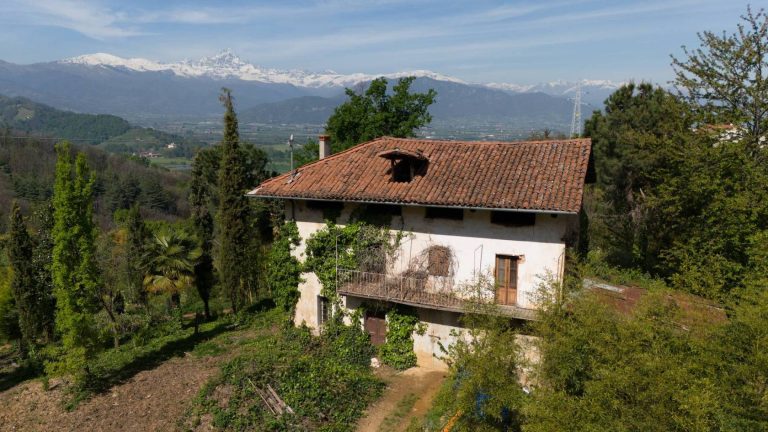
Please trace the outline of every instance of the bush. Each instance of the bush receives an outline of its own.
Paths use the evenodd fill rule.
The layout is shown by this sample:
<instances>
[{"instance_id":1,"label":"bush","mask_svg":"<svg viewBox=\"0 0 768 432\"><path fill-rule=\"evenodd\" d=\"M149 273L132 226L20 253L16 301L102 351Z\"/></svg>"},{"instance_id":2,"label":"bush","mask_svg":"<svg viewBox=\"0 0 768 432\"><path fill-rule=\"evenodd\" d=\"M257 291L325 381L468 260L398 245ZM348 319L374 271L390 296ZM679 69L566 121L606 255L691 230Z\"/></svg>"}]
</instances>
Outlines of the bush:
<instances>
[{"instance_id":1,"label":"bush","mask_svg":"<svg viewBox=\"0 0 768 432\"><path fill-rule=\"evenodd\" d=\"M307 328L295 328L287 325L259 336L243 348L246 352L223 366L220 374L202 390L188 427L194 428L203 414L211 414L214 427L227 430L292 431L318 430L323 431L351 431L364 410L380 393L382 385L372 374L368 365L370 344L362 340L359 329L336 323L329 326L330 330L320 337L314 337ZM269 387L273 388L283 401L293 410L294 414L275 415L265 405L258 392ZM255 326L266 324L255 322Z\"/></svg>"}]
</instances>

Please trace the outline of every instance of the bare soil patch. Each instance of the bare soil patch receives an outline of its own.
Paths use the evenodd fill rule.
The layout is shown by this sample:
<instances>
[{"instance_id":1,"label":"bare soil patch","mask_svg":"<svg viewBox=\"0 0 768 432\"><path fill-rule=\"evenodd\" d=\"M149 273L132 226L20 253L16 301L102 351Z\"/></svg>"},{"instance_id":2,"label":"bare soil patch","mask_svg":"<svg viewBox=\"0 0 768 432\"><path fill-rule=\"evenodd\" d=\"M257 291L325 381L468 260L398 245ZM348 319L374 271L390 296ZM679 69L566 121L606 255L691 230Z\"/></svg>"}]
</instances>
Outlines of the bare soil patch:
<instances>
[{"instance_id":1,"label":"bare soil patch","mask_svg":"<svg viewBox=\"0 0 768 432\"><path fill-rule=\"evenodd\" d=\"M249 331L242 331L222 335L215 339L233 348L222 354L213 356L202 356L187 352L171 358L148 370L140 371L125 381L83 402L74 411L66 411L62 402L66 398L60 385L46 391L39 380L27 381L0 393L0 431L124 431L128 432L151 431L169 431L176 430L185 412L204 384L218 372L220 364L235 355L237 344L230 344L234 337L239 338L248 337Z\"/></svg>"}]
</instances>

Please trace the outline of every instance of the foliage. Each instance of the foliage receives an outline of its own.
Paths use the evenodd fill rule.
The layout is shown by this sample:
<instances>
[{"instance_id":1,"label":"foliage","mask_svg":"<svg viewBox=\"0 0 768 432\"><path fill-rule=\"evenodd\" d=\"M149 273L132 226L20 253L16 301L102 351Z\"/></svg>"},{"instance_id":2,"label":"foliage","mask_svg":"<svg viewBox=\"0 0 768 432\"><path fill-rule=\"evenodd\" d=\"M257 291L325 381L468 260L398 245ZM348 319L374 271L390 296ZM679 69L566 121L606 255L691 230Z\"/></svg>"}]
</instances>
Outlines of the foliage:
<instances>
[{"instance_id":1,"label":"foliage","mask_svg":"<svg viewBox=\"0 0 768 432\"><path fill-rule=\"evenodd\" d=\"M749 153L754 156L763 152L761 140L766 139L768 131L768 94L766 90L768 69L768 16L762 8L755 14L749 7L735 34L719 34L709 31L698 34L701 47L691 50L684 47L685 60L672 57L676 76L675 83L680 92L680 96L686 99L694 109L701 124L733 124L745 130Z\"/></svg>"},{"instance_id":2,"label":"foliage","mask_svg":"<svg viewBox=\"0 0 768 432\"><path fill-rule=\"evenodd\" d=\"M146 304L146 296L143 284L145 265L145 259L148 240L150 239L150 233L143 219L139 205L134 205L127 212L123 224L126 233L125 244L125 268L128 298L134 302L140 302Z\"/></svg>"},{"instance_id":3,"label":"foliage","mask_svg":"<svg viewBox=\"0 0 768 432\"><path fill-rule=\"evenodd\" d=\"M94 185L95 218L101 228L112 228L114 210L129 208L137 202L141 202L146 217L170 220L187 215L186 191L187 174L151 167L125 156L111 155L91 146L71 146L86 155L89 166L96 175L96 181ZM13 199L17 200L23 211L40 206L45 206L51 199L55 180L54 175L57 156L49 140L40 138L19 139L0 132L0 207L10 209ZM7 219L3 218L3 228Z\"/></svg>"},{"instance_id":4,"label":"foliage","mask_svg":"<svg viewBox=\"0 0 768 432\"><path fill-rule=\"evenodd\" d=\"M302 166L316 160L318 160L319 156L319 143L313 139L309 138L305 144L301 146L298 150L294 152L294 168Z\"/></svg>"},{"instance_id":5,"label":"foliage","mask_svg":"<svg viewBox=\"0 0 768 432\"><path fill-rule=\"evenodd\" d=\"M382 362L398 370L404 370L416 366L417 360L414 350L413 332L423 335L426 330L425 326L419 324L419 320L414 311L405 311L396 309L392 309L386 314L387 324L387 330L386 341L380 348L380 355Z\"/></svg>"},{"instance_id":6,"label":"foliage","mask_svg":"<svg viewBox=\"0 0 768 432\"><path fill-rule=\"evenodd\" d=\"M605 114L595 113L587 124L586 131L593 139L600 194L591 196L605 201L606 206L593 206L590 224L592 247L605 249L610 263L639 269L652 275L664 277L674 287L711 298L726 298L732 289L744 285L751 260L749 254L750 238L764 230L768 214L767 199L768 171L762 163L754 158L748 140L728 141L704 128L693 131L694 116L686 106L664 91L642 84L636 88L631 85L621 88L608 99Z\"/></svg>"},{"instance_id":7,"label":"foliage","mask_svg":"<svg viewBox=\"0 0 768 432\"><path fill-rule=\"evenodd\" d=\"M708 339L717 344L722 342L711 338L711 326L704 320L691 319L664 292L646 295L636 313L626 316L620 315L584 292L567 307L548 307L536 325L536 332L541 338L541 362L538 376L539 382L531 401L525 405L525 430L538 431L557 430L720 430L722 394L717 387L717 377L711 366L705 343Z\"/></svg>"},{"instance_id":8,"label":"foliage","mask_svg":"<svg viewBox=\"0 0 768 432\"><path fill-rule=\"evenodd\" d=\"M257 257L254 253L253 243L259 239L250 229L251 217L251 208L244 194L247 188L245 167L240 158L239 136L237 119L230 90L224 89L220 99L225 107L224 126L224 136L222 142L222 153L218 179L219 217L219 237L220 247L218 259L220 280L222 288L229 296L233 311L236 312L244 305L247 282L242 272L251 265Z\"/></svg>"},{"instance_id":9,"label":"foliage","mask_svg":"<svg viewBox=\"0 0 768 432\"><path fill-rule=\"evenodd\" d=\"M6 264L0 267L0 340L7 342L20 340L21 336L21 331L19 327L19 318L13 294L11 288L12 270L10 266Z\"/></svg>"},{"instance_id":10,"label":"foliage","mask_svg":"<svg viewBox=\"0 0 768 432\"><path fill-rule=\"evenodd\" d=\"M603 245L608 251L611 261L622 266L637 266L647 271L656 271L659 265L659 250L670 241L670 231L650 203L652 195L665 181L672 172L670 166L684 148L690 134L691 120L684 105L664 90L646 83L637 85L630 83L620 88L605 101L605 113L596 111L585 125L585 135L592 138L598 187L602 189L608 207L605 214L591 215L592 234L596 234L597 228L602 227L606 230L590 241L598 247Z\"/></svg>"},{"instance_id":11,"label":"foliage","mask_svg":"<svg viewBox=\"0 0 768 432\"><path fill-rule=\"evenodd\" d=\"M144 288L151 293L162 293L171 296L173 307L179 307L178 300L181 293L194 283L194 265L201 255L201 251L194 238L179 230L157 232L148 247L146 259L147 267L147 272L144 278Z\"/></svg>"},{"instance_id":12,"label":"foliage","mask_svg":"<svg viewBox=\"0 0 768 432\"><path fill-rule=\"evenodd\" d=\"M763 287L759 289L751 289L744 293L741 300L735 307L727 323L717 328L708 342L709 357L716 360L709 366L719 372L718 381L718 400L722 407L722 430L766 430L768 426L768 389L765 384L768 380L768 355L763 347L768 343L768 295Z\"/></svg>"},{"instance_id":13,"label":"foliage","mask_svg":"<svg viewBox=\"0 0 768 432\"><path fill-rule=\"evenodd\" d=\"M110 137L121 135L131 128L130 124L122 118L110 115L99 115L81 114L60 110L19 97L10 98L0 95L0 123L19 131L42 133L52 135L58 138L86 140L89 144L96 144Z\"/></svg>"},{"instance_id":14,"label":"foliage","mask_svg":"<svg viewBox=\"0 0 768 432\"><path fill-rule=\"evenodd\" d=\"M321 337L323 342L327 347L342 363L358 366L362 368L366 367L370 365L371 358L375 356L376 350L370 341L370 335L361 327L361 311L358 310L348 315L339 310L334 313L330 320L326 323L322 329ZM348 326L345 322L345 319L349 319L350 323Z\"/></svg>"},{"instance_id":15,"label":"foliage","mask_svg":"<svg viewBox=\"0 0 768 432\"><path fill-rule=\"evenodd\" d=\"M201 169L198 164L194 164L192 180L189 199L191 208L191 217L194 230L200 244L201 255L194 268L195 280L195 286L204 306L204 315L206 319L210 319L210 307L209 303L215 280L213 257L214 220L211 211L209 194L202 177Z\"/></svg>"},{"instance_id":16,"label":"foliage","mask_svg":"<svg viewBox=\"0 0 768 432\"><path fill-rule=\"evenodd\" d=\"M198 406L192 414L195 419L207 413L212 414L214 427L225 430L295 431L315 430L322 431L352 431L363 411L380 393L382 385L372 374L368 365L361 365L343 362L333 347L342 347L323 337L313 337L307 328L295 328L288 324L281 329L256 328L260 334L241 348L246 352L222 367L220 375L205 386L201 393ZM291 407L295 414L273 415L257 394L256 389L265 389L270 385L284 402ZM266 313L274 317L277 310ZM276 315L281 319L286 319L285 315Z\"/></svg>"},{"instance_id":17,"label":"foliage","mask_svg":"<svg viewBox=\"0 0 768 432\"><path fill-rule=\"evenodd\" d=\"M37 228L32 254L32 264L37 297L36 306L36 314L39 327L44 342L49 342L54 339L55 313L55 299L53 293L54 289L52 275L53 238L52 233L54 222L54 210L51 202L46 202L34 210L32 219Z\"/></svg>"},{"instance_id":18,"label":"foliage","mask_svg":"<svg viewBox=\"0 0 768 432\"><path fill-rule=\"evenodd\" d=\"M35 277L35 271L32 260L33 248L32 239L28 232L17 203L14 203L11 216L8 251L9 262L13 270L11 282L11 289L15 300L16 312L18 316L21 335L21 350L22 356L26 356L28 349L33 349L36 344L37 337L42 327L42 320L38 315L39 311L38 304L45 302L46 293L38 293Z\"/></svg>"},{"instance_id":19,"label":"foliage","mask_svg":"<svg viewBox=\"0 0 768 432\"><path fill-rule=\"evenodd\" d=\"M329 298L336 298L337 268L374 272L383 272L388 257L396 250L400 240L399 234L393 239L388 229L374 226L360 222L354 222L342 227L327 220L325 227L313 233L306 242L306 259L304 263L304 270L314 272L322 285L322 295Z\"/></svg>"},{"instance_id":20,"label":"foliage","mask_svg":"<svg viewBox=\"0 0 768 432\"><path fill-rule=\"evenodd\" d=\"M521 420L520 413L526 400L519 381L522 369L526 366L518 340L518 329L510 325L509 321L493 314L475 313L464 316L463 323L466 327L465 333L454 332L452 336L456 342L444 349L445 355L443 359L449 365L450 376L439 392L431 413L427 415L426 425L431 430L436 430L453 418L455 431L508 430L520 430Z\"/></svg>"},{"instance_id":21,"label":"foliage","mask_svg":"<svg viewBox=\"0 0 768 432\"><path fill-rule=\"evenodd\" d=\"M65 142L57 145L58 157L53 202L54 209L53 248L52 270L56 303L56 329L61 338L64 356L58 361L48 365L49 371L71 373L78 380L86 379L88 363L96 348L96 332L93 315L98 308L97 288L99 275L95 260L95 240L96 230L93 220L93 189L95 178L89 169L84 155L79 153L73 165L69 144Z\"/></svg>"},{"instance_id":22,"label":"foliage","mask_svg":"<svg viewBox=\"0 0 768 432\"><path fill-rule=\"evenodd\" d=\"M301 240L296 223L292 220L281 225L279 233L272 245L267 258L267 279L270 285L271 294L277 305L287 311L293 310L300 295L297 287L301 282L301 265L297 258L292 255L292 251L299 245Z\"/></svg>"},{"instance_id":23,"label":"foliage","mask_svg":"<svg viewBox=\"0 0 768 432\"><path fill-rule=\"evenodd\" d=\"M429 106L436 100L436 92L432 89L425 93L409 93L410 87L416 77L401 78L394 86L390 95L387 90L387 78L381 77L371 82L364 94L359 94L351 89L346 89L347 101L335 109L333 114L328 120L326 130L331 135L334 152L345 149L357 144L383 136L408 137L414 136L414 131L430 122L432 118L428 111Z\"/></svg>"}]
</instances>

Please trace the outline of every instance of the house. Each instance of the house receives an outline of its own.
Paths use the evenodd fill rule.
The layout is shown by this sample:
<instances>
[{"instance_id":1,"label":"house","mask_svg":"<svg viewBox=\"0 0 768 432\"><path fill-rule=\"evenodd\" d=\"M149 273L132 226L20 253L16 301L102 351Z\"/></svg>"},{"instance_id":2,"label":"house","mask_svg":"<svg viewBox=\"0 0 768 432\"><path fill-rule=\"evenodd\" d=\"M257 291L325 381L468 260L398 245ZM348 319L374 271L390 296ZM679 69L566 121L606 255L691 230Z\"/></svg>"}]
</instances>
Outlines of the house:
<instances>
[{"instance_id":1,"label":"house","mask_svg":"<svg viewBox=\"0 0 768 432\"><path fill-rule=\"evenodd\" d=\"M489 274L491 282L482 299L497 304L499 312L518 320L535 319L535 295L545 281L563 278L566 248L577 244L584 184L593 177L590 161L591 141L586 139L525 142L447 141L383 137L331 155L327 136L320 136L320 160L268 180L249 193L251 197L277 198L284 201L286 219L296 221L302 241L295 253L302 260L306 240L324 225L324 216L335 213L337 223L343 225L362 210L390 217L390 231L404 233L395 253L376 269L338 269L341 307L351 310L370 304L402 304L414 307L426 329L423 335L414 335L414 349L421 364L434 362L441 346L450 344L461 326L459 318L469 304L466 289ZM300 287L301 296L296 308L295 323L318 328L331 312L316 275L307 273ZM386 337L385 317L369 306L362 322L376 344Z\"/></svg>"}]
</instances>

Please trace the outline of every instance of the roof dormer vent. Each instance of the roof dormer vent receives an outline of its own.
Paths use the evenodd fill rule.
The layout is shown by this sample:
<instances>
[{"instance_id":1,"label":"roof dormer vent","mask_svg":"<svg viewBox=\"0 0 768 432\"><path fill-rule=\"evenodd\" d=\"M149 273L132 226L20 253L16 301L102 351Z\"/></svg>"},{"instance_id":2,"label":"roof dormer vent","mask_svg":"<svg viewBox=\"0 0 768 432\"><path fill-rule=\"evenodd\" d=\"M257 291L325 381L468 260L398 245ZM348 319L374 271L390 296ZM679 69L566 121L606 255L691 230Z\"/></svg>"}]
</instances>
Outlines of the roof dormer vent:
<instances>
[{"instance_id":1,"label":"roof dormer vent","mask_svg":"<svg viewBox=\"0 0 768 432\"><path fill-rule=\"evenodd\" d=\"M379 152L377 156L390 160L390 173L394 182L411 182L416 175L424 176L428 163L428 159L420 149L413 151L396 148Z\"/></svg>"}]
</instances>

